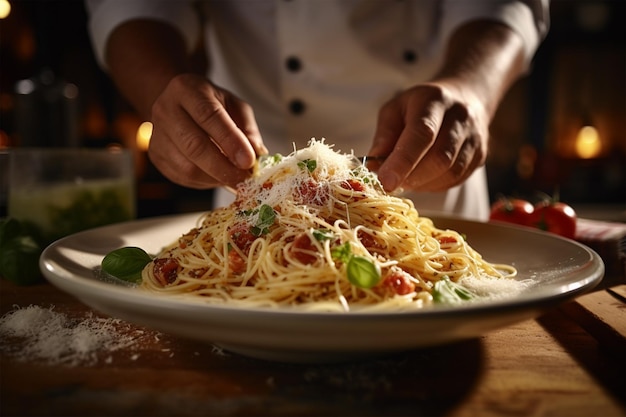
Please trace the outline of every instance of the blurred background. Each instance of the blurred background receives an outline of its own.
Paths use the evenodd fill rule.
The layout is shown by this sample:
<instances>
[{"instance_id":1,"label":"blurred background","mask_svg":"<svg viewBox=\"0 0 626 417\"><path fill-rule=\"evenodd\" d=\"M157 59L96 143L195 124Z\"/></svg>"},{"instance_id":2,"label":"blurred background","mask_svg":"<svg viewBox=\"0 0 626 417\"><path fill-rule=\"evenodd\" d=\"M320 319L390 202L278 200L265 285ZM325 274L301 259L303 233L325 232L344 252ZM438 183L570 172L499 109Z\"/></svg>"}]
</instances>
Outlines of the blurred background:
<instances>
[{"instance_id":1,"label":"blurred background","mask_svg":"<svg viewBox=\"0 0 626 417\"><path fill-rule=\"evenodd\" d=\"M504 195L535 199L541 194L559 194L561 200L573 206L581 217L626 222L626 2L622 0L552 0L551 5L551 30L537 53L530 74L514 85L505 98L492 124L492 145L487 167L492 200ZM118 93L108 77L96 64L86 30L87 18L82 1L27 0L0 0L0 150L11 147L44 146L121 147L130 149L134 153L138 217L143 217L209 209L212 192L186 189L170 183L151 165L146 155L151 126L140 119ZM0 203L0 217L5 214L6 204Z\"/></svg>"}]
</instances>

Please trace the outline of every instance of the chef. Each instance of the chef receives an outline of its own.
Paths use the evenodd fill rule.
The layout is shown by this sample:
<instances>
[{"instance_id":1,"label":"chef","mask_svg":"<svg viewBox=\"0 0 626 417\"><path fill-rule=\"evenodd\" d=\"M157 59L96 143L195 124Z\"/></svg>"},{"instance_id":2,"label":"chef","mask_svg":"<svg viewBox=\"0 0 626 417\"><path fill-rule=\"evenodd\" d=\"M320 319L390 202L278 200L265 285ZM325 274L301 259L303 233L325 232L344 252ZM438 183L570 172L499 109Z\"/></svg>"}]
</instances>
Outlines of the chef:
<instances>
[{"instance_id":1,"label":"chef","mask_svg":"<svg viewBox=\"0 0 626 417\"><path fill-rule=\"evenodd\" d=\"M216 194L217 206L228 204L234 197L226 190L249 176L256 157L269 152L287 154L306 145L310 138L324 139L342 152L388 157L376 167L381 182L388 192L401 192L413 199L418 211L442 211L483 221L488 215L488 192L484 165L488 151L490 120L508 87L527 72L533 55L548 28L548 0L509 1L505 0L238 0L220 1L124 0L86 0L91 38L99 62L137 111L154 123L149 155L156 167L175 184L201 189L220 187ZM208 66L199 71L189 56L199 46L204 49Z\"/></svg>"}]
</instances>

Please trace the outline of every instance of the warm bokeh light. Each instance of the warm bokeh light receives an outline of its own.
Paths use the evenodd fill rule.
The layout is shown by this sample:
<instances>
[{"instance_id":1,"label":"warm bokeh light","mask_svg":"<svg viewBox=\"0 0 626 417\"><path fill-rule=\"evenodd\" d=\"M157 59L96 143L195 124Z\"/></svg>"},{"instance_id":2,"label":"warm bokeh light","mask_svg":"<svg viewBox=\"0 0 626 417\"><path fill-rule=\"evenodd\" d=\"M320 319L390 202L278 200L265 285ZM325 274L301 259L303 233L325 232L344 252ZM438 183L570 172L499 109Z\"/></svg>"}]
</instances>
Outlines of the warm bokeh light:
<instances>
[{"instance_id":1,"label":"warm bokeh light","mask_svg":"<svg viewBox=\"0 0 626 417\"><path fill-rule=\"evenodd\" d=\"M138 133L142 120L138 115L132 112L122 112L117 115L113 122L113 137L117 139L125 147L133 149L141 149L138 140Z\"/></svg>"},{"instance_id":2,"label":"warm bokeh light","mask_svg":"<svg viewBox=\"0 0 626 417\"><path fill-rule=\"evenodd\" d=\"M88 103L83 110L82 125L83 132L86 136L92 138L104 138L108 135L109 129L108 123L106 118L105 109L100 105L93 103Z\"/></svg>"},{"instance_id":3,"label":"warm bokeh light","mask_svg":"<svg viewBox=\"0 0 626 417\"><path fill-rule=\"evenodd\" d=\"M529 179L533 176L538 156L537 151L534 146L528 145L524 145L520 148L516 168L519 177L523 179Z\"/></svg>"},{"instance_id":4,"label":"warm bokeh light","mask_svg":"<svg viewBox=\"0 0 626 417\"><path fill-rule=\"evenodd\" d=\"M593 158L599 155L602 148L602 144L597 129L592 126L583 126L577 136L575 146L576 152L579 157L585 159Z\"/></svg>"},{"instance_id":5,"label":"warm bokeh light","mask_svg":"<svg viewBox=\"0 0 626 417\"><path fill-rule=\"evenodd\" d=\"M4 19L8 17L11 11L11 6L8 0L0 0L0 19Z\"/></svg>"},{"instance_id":6,"label":"warm bokeh light","mask_svg":"<svg viewBox=\"0 0 626 417\"><path fill-rule=\"evenodd\" d=\"M143 122L137 130L136 140L137 142L137 148L143 151L147 151L148 149L153 127L151 122Z\"/></svg>"},{"instance_id":7,"label":"warm bokeh light","mask_svg":"<svg viewBox=\"0 0 626 417\"><path fill-rule=\"evenodd\" d=\"M7 133L1 130L0 131L0 149L5 149L10 147L11 143L10 144L10 139Z\"/></svg>"}]
</instances>

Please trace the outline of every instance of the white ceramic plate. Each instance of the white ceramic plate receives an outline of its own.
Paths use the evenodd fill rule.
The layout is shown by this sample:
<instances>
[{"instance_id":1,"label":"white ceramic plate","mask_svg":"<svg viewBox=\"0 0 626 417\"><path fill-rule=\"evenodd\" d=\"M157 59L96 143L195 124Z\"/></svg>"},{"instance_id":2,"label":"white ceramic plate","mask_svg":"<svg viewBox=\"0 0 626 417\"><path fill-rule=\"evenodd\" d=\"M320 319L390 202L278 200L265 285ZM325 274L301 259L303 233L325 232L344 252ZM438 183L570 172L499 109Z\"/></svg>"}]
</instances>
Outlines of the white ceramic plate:
<instances>
[{"instance_id":1,"label":"white ceramic plate","mask_svg":"<svg viewBox=\"0 0 626 417\"><path fill-rule=\"evenodd\" d=\"M200 213L148 219L102 227L75 234L57 241L44 250L40 260L40 266L45 276L52 284L76 297L94 310L167 333L214 344L241 354L264 359L295 362L323 362L350 359L429 346L478 337L490 331L540 315L545 310L588 291L600 281L604 272L603 262L597 254L581 244L542 232L505 225L488 224L452 218L434 217L436 227L454 229L466 235L469 243L489 261L513 264L518 270L520 280L531 278L538 283L510 299L482 303L430 308L412 312L367 313L313 313L283 309L245 309L165 296L159 296L101 280L96 272L105 254L122 246L138 246L150 253L157 253L162 246L176 239L195 225Z\"/></svg>"}]
</instances>

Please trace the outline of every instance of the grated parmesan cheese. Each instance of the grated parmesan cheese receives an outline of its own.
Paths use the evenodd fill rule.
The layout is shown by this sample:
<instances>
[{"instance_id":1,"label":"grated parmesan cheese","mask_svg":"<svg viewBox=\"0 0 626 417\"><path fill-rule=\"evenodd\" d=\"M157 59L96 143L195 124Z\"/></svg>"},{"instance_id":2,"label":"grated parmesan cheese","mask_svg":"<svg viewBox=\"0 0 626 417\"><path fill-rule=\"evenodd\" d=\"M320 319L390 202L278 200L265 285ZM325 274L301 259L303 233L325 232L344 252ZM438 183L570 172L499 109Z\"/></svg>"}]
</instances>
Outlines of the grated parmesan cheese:
<instances>
[{"instance_id":1,"label":"grated parmesan cheese","mask_svg":"<svg viewBox=\"0 0 626 417\"><path fill-rule=\"evenodd\" d=\"M339 181L350 178L354 163L354 156L350 154L344 154L334 151L331 145L326 144L324 140L318 141L312 138L308 147L284 157L277 162L266 166L261 170L257 169L254 180L244 182L238 185L238 194L244 196L252 196L261 204L266 204L270 206L276 206L283 200L291 198L292 193L297 189L298 185L309 178L309 173L299 165L304 161L324 161L317 166L314 177L319 182L326 182L332 180ZM261 190L257 189L258 184L263 184L280 173L280 181L273 182L272 186Z\"/></svg>"},{"instance_id":2,"label":"grated parmesan cheese","mask_svg":"<svg viewBox=\"0 0 626 417\"><path fill-rule=\"evenodd\" d=\"M478 301L509 299L518 295L537 283L533 279L528 279L519 281L514 279L501 279L484 276L478 278L471 276L460 279L459 283L473 293L482 298Z\"/></svg>"},{"instance_id":3,"label":"grated parmesan cheese","mask_svg":"<svg viewBox=\"0 0 626 417\"><path fill-rule=\"evenodd\" d=\"M6 314L0 318L0 352L10 355L21 361L43 361L52 365L65 365L69 366L86 365L95 365L98 361L98 353L108 353L131 346L146 335L144 331L138 330L131 330L131 326L118 319L94 317L93 313L82 319L73 319L64 314L54 311L54 307L46 308L32 305L24 308L18 308ZM102 360L106 363L111 363L113 359L109 356Z\"/></svg>"}]
</instances>

